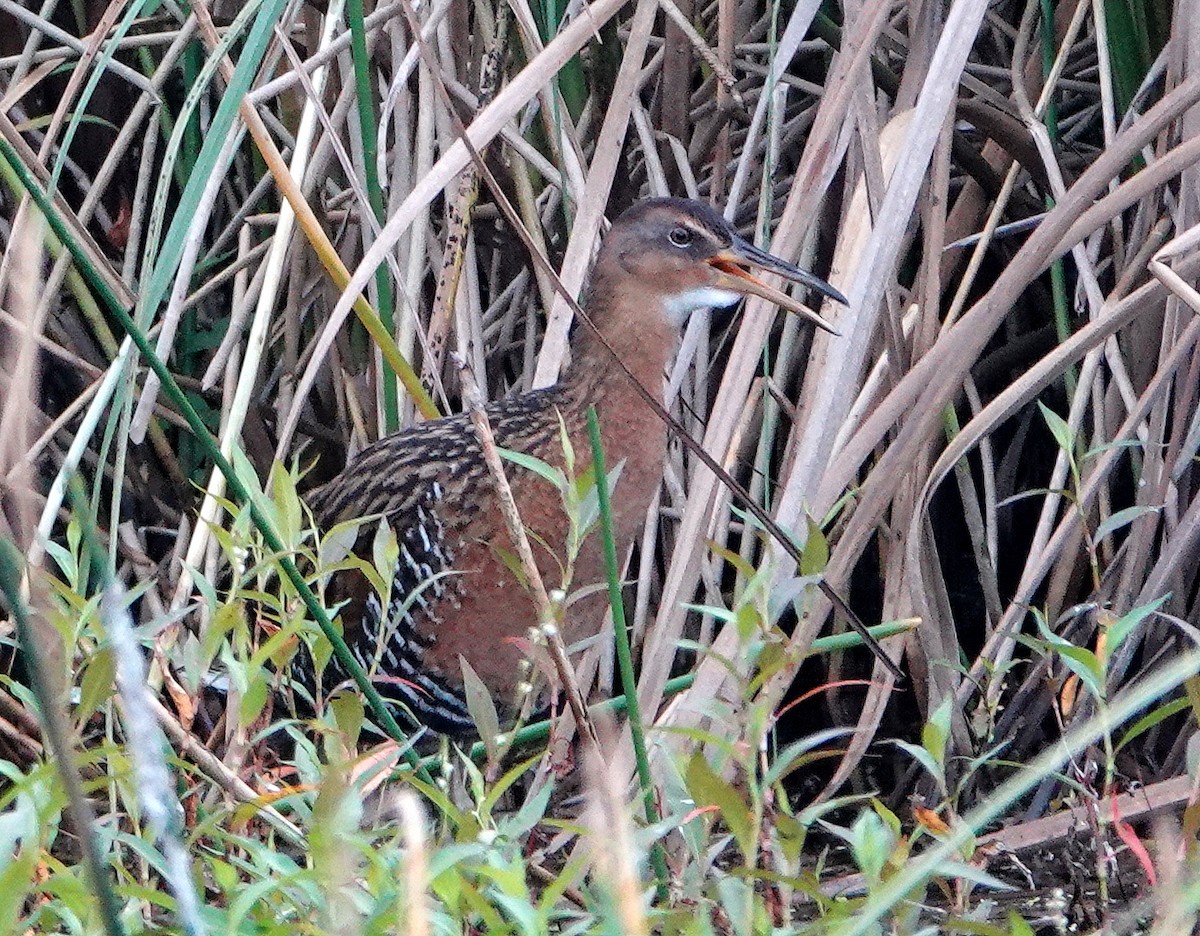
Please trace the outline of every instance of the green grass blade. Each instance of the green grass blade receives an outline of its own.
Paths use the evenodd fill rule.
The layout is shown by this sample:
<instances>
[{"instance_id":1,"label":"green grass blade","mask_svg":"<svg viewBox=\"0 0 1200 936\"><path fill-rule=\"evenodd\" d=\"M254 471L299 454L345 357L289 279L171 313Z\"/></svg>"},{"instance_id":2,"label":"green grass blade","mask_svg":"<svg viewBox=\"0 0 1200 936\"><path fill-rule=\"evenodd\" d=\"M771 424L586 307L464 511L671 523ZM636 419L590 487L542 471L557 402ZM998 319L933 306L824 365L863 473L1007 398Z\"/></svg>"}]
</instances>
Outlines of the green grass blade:
<instances>
[{"instance_id":1,"label":"green grass blade","mask_svg":"<svg viewBox=\"0 0 1200 936\"><path fill-rule=\"evenodd\" d=\"M348 0L346 10L351 36L351 48L356 90L356 101L361 135L366 189L371 208L381 226L386 222L386 208L378 171L378 148L374 102L370 78L370 67L366 39L364 5L363 0ZM386 264L378 267L375 274L379 302L378 315L389 335L395 336L394 310L395 302L389 270ZM384 419L386 432L393 433L399 429L399 415L397 393L397 376L393 368L385 366L382 370Z\"/></svg>"},{"instance_id":2,"label":"green grass blade","mask_svg":"<svg viewBox=\"0 0 1200 936\"><path fill-rule=\"evenodd\" d=\"M618 665L626 706L646 819L652 825L660 820L645 742L645 732L641 717L624 608L604 457L599 425L595 407L588 409L587 421L593 459L593 473L596 483L603 546ZM650 858L657 878L660 899L666 900L669 875L661 843L656 842Z\"/></svg>"}]
</instances>

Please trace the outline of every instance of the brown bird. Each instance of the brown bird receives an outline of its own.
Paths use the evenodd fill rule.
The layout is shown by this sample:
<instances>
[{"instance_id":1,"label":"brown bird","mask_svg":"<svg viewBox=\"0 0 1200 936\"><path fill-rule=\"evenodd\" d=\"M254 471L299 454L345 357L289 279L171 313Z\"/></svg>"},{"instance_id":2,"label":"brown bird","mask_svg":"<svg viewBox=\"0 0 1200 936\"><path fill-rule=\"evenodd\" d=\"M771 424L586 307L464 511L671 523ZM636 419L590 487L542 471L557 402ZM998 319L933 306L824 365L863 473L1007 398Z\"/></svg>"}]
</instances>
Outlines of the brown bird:
<instances>
[{"instance_id":1,"label":"brown bird","mask_svg":"<svg viewBox=\"0 0 1200 936\"><path fill-rule=\"evenodd\" d=\"M344 521L365 517L354 551L369 560L379 516L385 518L397 537L399 556L385 601L359 572L339 572L332 586L334 599L347 601L340 611L346 644L369 673L388 702L401 702L419 722L440 733L463 735L476 731L466 705L460 656L470 664L507 716L527 671L521 642L537 621L536 605L504 559L512 550L493 486L467 414L423 422L368 446L342 473L317 491L310 502L319 528L325 531ZM556 386L491 402L486 409L498 445L563 468L562 425L576 454L578 475L590 466L585 412L595 404L608 466L622 465L612 497L617 552L622 556L637 535L662 474L667 452L667 426L631 383L635 379L662 403L664 374L690 314L701 308L730 306L746 294L763 297L828 329L822 320L796 300L753 277L747 267L771 271L845 304L845 298L827 283L751 245L707 204L681 199L648 199L633 206L614 223L598 254L584 307L596 330L578 325L569 370ZM568 523L560 495L548 481L524 467L507 468L520 516L532 535L540 571L549 588L561 582L561 562L565 561ZM602 588L568 605L561 633L568 646L600 631L607 605ZM574 566L571 592L606 580L599 535L586 538ZM323 672L326 687L348 678L334 657Z\"/></svg>"}]
</instances>

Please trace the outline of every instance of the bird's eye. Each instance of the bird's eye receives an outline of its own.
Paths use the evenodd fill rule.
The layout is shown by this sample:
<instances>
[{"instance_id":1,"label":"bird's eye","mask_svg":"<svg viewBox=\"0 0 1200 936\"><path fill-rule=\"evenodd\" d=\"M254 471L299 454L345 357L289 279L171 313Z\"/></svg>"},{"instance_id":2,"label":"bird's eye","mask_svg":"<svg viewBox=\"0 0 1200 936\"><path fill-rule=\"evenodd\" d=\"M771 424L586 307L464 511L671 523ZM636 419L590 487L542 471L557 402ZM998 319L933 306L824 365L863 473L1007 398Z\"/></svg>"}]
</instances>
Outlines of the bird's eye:
<instances>
[{"instance_id":1,"label":"bird's eye","mask_svg":"<svg viewBox=\"0 0 1200 936\"><path fill-rule=\"evenodd\" d=\"M691 245L694 237L693 233L690 229L683 227L676 227L669 233L668 238L671 244L680 248L685 248Z\"/></svg>"}]
</instances>

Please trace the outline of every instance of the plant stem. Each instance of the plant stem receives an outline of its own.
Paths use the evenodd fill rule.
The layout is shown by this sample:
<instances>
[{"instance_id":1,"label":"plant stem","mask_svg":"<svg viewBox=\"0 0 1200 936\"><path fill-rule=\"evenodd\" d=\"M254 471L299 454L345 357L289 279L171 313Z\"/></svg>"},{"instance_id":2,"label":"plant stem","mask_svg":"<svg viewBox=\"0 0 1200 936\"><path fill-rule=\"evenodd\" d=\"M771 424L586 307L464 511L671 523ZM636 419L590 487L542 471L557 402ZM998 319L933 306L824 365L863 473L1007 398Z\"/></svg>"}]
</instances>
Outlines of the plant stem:
<instances>
[{"instance_id":1,"label":"plant stem","mask_svg":"<svg viewBox=\"0 0 1200 936\"><path fill-rule=\"evenodd\" d=\"M636 764L647 822L653 824L660 820L646 748L644 728L641 717L624 608L604 457L597 414L594 406L590 406L586 415L592 451L593 475L595 479L618 667L624 694ZM656 840L651 852L651 862L655 872L659 899L665 901L668 895L668 870L661 842Z\"/></svg>"}]
</instances>

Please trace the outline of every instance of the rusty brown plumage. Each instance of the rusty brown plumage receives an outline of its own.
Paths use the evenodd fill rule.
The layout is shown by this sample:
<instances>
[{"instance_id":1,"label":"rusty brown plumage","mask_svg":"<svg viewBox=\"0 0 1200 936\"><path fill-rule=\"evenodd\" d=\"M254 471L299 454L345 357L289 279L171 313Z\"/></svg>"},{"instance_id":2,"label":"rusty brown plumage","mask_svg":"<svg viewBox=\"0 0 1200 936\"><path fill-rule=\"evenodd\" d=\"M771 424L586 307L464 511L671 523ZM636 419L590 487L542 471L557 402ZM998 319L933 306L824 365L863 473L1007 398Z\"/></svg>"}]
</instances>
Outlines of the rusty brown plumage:
<instances>
[{"instance_id":1,"label":"rusty brown plumage","mask_svg":"<svg viewBox=\"0 0 1200 936\"><path fill-rule=\"evenodd\" d=\"M399 551L387 600L382 602L360 574L344 571L333 584L334 597L348 601L341 612L346 641L366 670L385 676L380 692L406 705L418 720L436 731L464 735L474 730L464 699L460 657L468 661L502 707L513 702L525 655L520 643L536 621L535 606L504 558L509 545L492 485L466 414L422 423L367 447L343 472L315 493L310 504L321 530L358 518L384 517L396 535ZM749 245L709 206L687 200L655 199L636 204L614 224L597 257L585 306L596 332L580 326L572 346L573 364L557 386L490 403L486 411L499 445L564 469L563 428L577 456L576 474L589 466L585 419L588 406L595 404L609 464L622 466L612 499L618 551L624 552L637 534L661 477L666 454L667 427L633 384L634 379L661 401L663 376L689 315L698 308L733 304L744 294L762 295L827 327L802 305L746 273L747 265L777 272L843 302L841 295L821 281ZM526 468L514 467L508 473L521 517L539 544L538 567L547 583L560 583L569 526L561 499L551 483ZM562 634L568 645L598 632L607 606L601 590L569 604ZM598 536L586 539L573 567L572 592L605 580ZM370 556L373 524L361 531L354 551ZM332 663L325 683L346 678Z\"/></svg>"}]
</instances>

